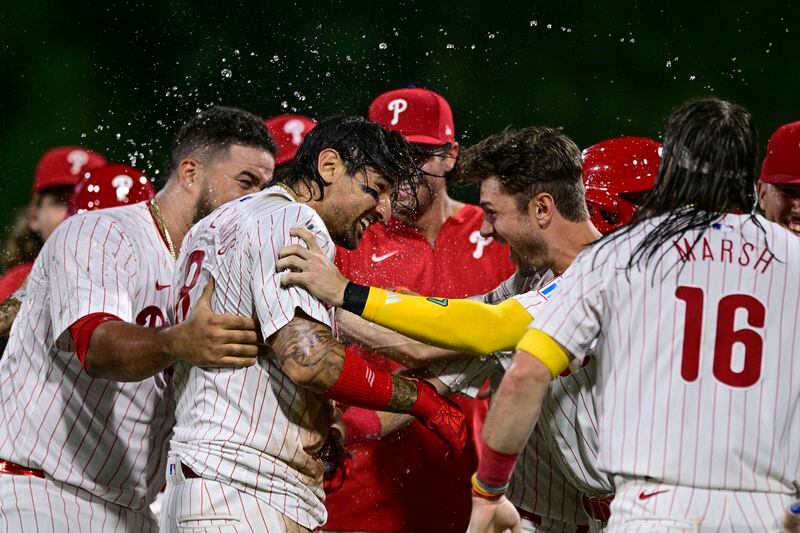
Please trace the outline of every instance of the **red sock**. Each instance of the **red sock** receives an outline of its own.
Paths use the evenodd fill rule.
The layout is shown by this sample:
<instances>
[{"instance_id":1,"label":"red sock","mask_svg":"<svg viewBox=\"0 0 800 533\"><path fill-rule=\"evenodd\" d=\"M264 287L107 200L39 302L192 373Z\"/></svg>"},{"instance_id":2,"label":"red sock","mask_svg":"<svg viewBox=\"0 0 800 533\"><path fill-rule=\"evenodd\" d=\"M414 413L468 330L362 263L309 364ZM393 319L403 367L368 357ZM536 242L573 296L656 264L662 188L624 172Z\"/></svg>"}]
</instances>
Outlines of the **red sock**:
<instances>
[{"instance_id":1,"label":"red sock","mask_svg":"<svg viewBox=\"0 0 800 533\"><path fill-rule=\"evenodd\" d=\"M384 409L390 403L393 387L391 374L371 368L364 360L357 356L350 354L346 354L342 371L336 382L323 396L341 403L353 406L376 410Z\"/></svg>"}]
</instances>

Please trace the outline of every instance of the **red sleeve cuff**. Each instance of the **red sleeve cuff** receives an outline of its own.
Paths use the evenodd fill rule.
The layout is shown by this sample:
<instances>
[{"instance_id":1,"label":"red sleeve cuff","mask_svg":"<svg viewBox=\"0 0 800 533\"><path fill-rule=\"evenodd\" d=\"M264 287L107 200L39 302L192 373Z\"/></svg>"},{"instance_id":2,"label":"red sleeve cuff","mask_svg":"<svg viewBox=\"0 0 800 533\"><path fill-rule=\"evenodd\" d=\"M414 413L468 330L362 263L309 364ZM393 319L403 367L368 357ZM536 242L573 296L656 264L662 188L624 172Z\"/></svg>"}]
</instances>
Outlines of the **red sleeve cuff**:
<instances>
[{"instance_id":1,"label":"red sleeve cuff","mask_svg":"<svg viewBox=\"0 0 800 533\"><path fill-rule=\"evenodd\" d=\"M81 364L85 366L85 360L89 347L92 335L97 327L101 324L108 321L121 321L120 317L107 313L93 313L83 317L75 322L68 328L75 347L76 354Z\"/></svg>"}]
</instances>

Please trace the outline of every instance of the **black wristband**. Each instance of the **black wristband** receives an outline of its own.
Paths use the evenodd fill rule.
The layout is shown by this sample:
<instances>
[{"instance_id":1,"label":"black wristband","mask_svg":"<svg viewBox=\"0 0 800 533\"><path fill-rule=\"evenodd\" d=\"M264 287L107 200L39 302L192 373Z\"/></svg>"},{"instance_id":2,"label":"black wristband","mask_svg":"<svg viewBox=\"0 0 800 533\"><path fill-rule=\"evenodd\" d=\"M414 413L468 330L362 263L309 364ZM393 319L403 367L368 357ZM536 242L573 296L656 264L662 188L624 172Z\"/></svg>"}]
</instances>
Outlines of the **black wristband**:
<instances>
[{"instance_id":1,"label":"black wristband","mask_svg":"<svg viewBox=\"0 0 800 533\"><path fill-rule=\"evenodd\" d=\"M349 281L344 291L342 308L345 310L360 316L363 314L366 305L370 290L369 286L360 285L353 282Z\"/></svg>"}]
</instances>

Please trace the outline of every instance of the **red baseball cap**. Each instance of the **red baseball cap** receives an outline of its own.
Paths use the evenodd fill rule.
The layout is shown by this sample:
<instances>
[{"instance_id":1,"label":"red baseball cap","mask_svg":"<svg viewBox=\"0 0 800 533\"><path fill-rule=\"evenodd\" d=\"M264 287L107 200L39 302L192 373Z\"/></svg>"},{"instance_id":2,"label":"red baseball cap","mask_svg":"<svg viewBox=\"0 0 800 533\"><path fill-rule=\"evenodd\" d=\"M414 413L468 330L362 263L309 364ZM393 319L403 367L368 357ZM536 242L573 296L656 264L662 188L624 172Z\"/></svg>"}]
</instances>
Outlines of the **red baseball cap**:
<instances>
[{"instance_id":1,"label":"red baseball cap","mask_svg":"<svg viewBox=\"0 0 800 533\"><path fill-rule=\"evenodd\" d=\"M411 143L438 146L455 141L455 132L452 111L448 103L441 95L429 90L418 88L407 88L390 91L382 94L373 101L369 108L369 119L383 126L388 129L398 131Z\"/></svg>"},{"instance_id":2,"label":"red baseball cap","mask_svg":"<svg viewBox=\"0 0 800 533\"><path fill-rule=\"evenodd\" d=\"M782 126L772 135L768 143L767 150L762 166L760 180L765 183L780 184L800 184L800 122L793 122Z\"/></svg>"},{"instance_id":3,"label":"red baseball cap","mask_svg":"<svg viewBox=\"0 0 800 533\"><path fill-rule=\"evenodd\" d=\"M290 114L283 114L265 120L264 122L270 134L277 144L278 152L275 158L275 165L278 167L290 163L293 159L306 134L316 126L316 122L311 118L302 115Z\"/></svg>"},{"instance_id":4,"label":"red baseball cap","mask_svg":"<svg viewBox=\"0 0 800 533\"><path fill-rule=\"evenodd\" d=\"M135 168L120 164L110 164L87 172L85 177L76 186L70 199L69 214L132 204L153 199L155 195L155 191L149 179L141 172Z\"/></svg>"},{"instance_id":5,"label":"red baseball cap","mask_svg":"<svg viewBox=\"0 0 800 533\"><path fill-rule=\"evenodd\" d=\"M100 153L78 146L66 146L51 149L44 154L37 165L34 176L34 183L33 188L35 192L40 192L45 189L61 186L74 186L83 178L85 172L107 164L107 160Z\"/></svg>"}]
</instances>

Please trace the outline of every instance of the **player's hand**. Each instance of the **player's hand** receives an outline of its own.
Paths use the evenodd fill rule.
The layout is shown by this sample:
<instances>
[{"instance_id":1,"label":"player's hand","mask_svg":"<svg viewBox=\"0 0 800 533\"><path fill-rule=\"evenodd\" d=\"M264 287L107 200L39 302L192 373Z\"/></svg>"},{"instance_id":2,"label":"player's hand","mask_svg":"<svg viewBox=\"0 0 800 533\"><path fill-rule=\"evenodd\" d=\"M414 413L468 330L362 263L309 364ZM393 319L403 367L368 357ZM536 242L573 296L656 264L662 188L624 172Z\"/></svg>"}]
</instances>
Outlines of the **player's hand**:
<instances>
[{"instance_id":1,"label":"player's hand","mask_svg":"<svg viewBox=\"0 0 800 533\"><path fill-rule=\"evenodd\" d=\"M509 500L504 496L497 500L491 501L480 497L472 496L472 510L467 533L499 533L510 531L513 533L522 533L519 513Z\"/></svg>"},{"instance_id":2,"label":"player's hand","mask_svg":"<svg viewBox=\"0 0 800 533\"><path fill-rule=\"evenodd\" d=\"M797 501L789 507L786 512L782 531L785 533L800 533L800 501Z\"/></svg>"},{"instance_id":3,"label":"player's hand","mask_svg":"<svg viewBox=\"0 0 800 533\"><path fill-rule=\"evenodd\" d=\"M290 229L290 235L300 238L306 243L307 249L301 245L292 245L283 247L279 252L279 259L276 265L278 271L290 270L282 276L281 281L282 286L298 285L303 287L318 299L332 306L338 307L342 305L345 288L349 280L343 276L335 265L319 246L313 233L304 228L298 227Z\"/></svg>"},{"instance_id":4,"label":"player's hand","mask_svg":"<svg viewBox=\"0 0 800 533\"><path fill-rule=\"evenodd\" d=\"M417 380L417 401L408 413L414 416L426 427L432 431L446 443L449 449L448 459L452 460L464 450L467 442L467 430L465 414L459 405L454 402L439 395L433 385L423 380Z\"/></svg>"},{"instance_id":5,"label":"player's hand","mask_svg":"<svg viewBox=\"0 0 800 533\"><path fill-rule=\"evenodd\" d=\"M323 478L326 483L326 490L335 490L341 487L348 477L351 455L346 449L344 445L345 439L345 425L342 419L342 413L338 406L333 405L333 418L327 439L319 453L319 457L323 462L324 473Z\"/></svg>"},{"instance_id":6,"label":"player's hand","mask_svg":"<svg viewBox=\"0 0 800 533\"><path fill-rule=\"evenodd\" d=\"M259 343L259 335L255 321L249 317L214 314L211 308L211 298L214 291L214 280L211 278L192 312L185 321L170 328L168 339L168 348L175 357L200 367L221 367L238 368L251 366L256 363L256 359L264 349L263 344Z\"/></svg>"}]
</instances>

